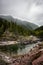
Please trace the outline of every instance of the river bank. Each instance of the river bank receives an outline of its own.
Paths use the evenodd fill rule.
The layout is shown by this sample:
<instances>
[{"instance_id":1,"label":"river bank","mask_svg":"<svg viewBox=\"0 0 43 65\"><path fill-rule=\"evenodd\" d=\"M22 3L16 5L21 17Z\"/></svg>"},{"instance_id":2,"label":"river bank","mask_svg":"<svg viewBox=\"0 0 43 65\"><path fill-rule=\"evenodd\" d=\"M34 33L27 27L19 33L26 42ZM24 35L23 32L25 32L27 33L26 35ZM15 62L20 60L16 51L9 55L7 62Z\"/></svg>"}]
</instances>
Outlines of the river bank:
<instances>
[{"instance_id":1,"label":"river bank","mask_svg":"<svg viewBox=\"0 0 43 65\"><path fill-rule=\"evenodd\" d=\"M31 36L27 37L20 37L19 39L12 41L14 40L10 41L10 40L5 41L7 40L3 41L4 40L0 41L0 60L5 62L5 64L4 65L36 65L34 64L38 65L36 64L40 65L39 62L42 63L43 63L43 41L40 41L40 39L34 36ZM3 65L3 63L1 61L0 64ZM41 60L42 61L39 60L40 58ZM38 61L38 62L37 63L37 61ZM2 64L1 64L1 63L2 63Z\"/></svg>"},{"instance_id":2,"label":"river bank","mask_svg":"<svg viewBox=\"0 0 43 65\"><path fill-rule=\"evenodd\" d=\"M0 53L0 57L9 65L43 65L43 42L39 44L38 44L30 50L28 54L21 55L15 56L10 55L10 56L3 53ZM41 60L40 61L40 59L41 59Z\"/></svg>"},{"instance_id":3,"label":"river bank","mask_svg":"<svg viewBox=\"0 0 43 65\"><path fill-rule=\"evenodd\" d=\"M19 36L17 40L14 39L16 38L11 39L10 37L9 41L6 37L2 37L0 40L0 45L7 45L16 44L20 43L25 45L29 44L36 43L41 40L35 36L31 35L32 36Z\"/></svg>"}]
</instances>

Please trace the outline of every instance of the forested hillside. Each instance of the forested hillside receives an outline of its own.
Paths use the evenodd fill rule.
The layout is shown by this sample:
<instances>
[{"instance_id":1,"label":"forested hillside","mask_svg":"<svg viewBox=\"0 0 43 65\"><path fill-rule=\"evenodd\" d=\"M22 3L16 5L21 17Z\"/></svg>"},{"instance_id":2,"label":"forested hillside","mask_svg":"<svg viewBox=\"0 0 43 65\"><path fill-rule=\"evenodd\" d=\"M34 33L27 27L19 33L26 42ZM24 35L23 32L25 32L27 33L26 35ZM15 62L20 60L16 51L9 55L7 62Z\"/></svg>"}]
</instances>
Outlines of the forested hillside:
<instances>
[{"instance_id":1,"label":"forested hillside","mask_svg":"<svg viewBox=\"0 0 43 65\"><path fill-rule=\"evenodd\" d=\"M35 30L35 35L39 37L43 38L43 26L41 26Z\"/></svg>"},{"instance_id":2,"label":"forested hillside","mask_svg":"<svg viewBox=\"0 0 43 65\"><path fill-rule=\"evenodd\" d=\"M19 25L25 27L23 28L28 28L30 30L34 30L39 27L38 26L38 25L35 24L28 21L25 21L24 19L24 21L20 19L16 18L14 18L11 16L6 16L0 15L0 18L2 18L8 21L12 21L17 23Z\"/></svg>"},{"instance_id":3,"label":"forested hillside","mask_svg":"<svg viewBox=\"0 0 43 65\"><path fill-rule=\"evenodd\" d=\"M5 33L3 32L10 32L15 34L16 35L30 35L31 33L31 31L30 30L25 28L25 27L18 25L17 25L16 21L15 23L12 21L10 22L4 19L0 18L0 36L3 36L1 35Z\"/></svg>"},{"instance_id":4,"label":"forested hillside","mask_svg":"<svg viewBox=\"0 0 43 65\"><path fill-rule=\"evenodd\" d=\"M15 36L24 35L24 36L31 35L35 35L39 37L42 37L43 39L43 26L40 27L34 30L30 30L22 25L22 26L17 24L15 20L15 22L11 21L9 23L9 21L2 18L0 18L0 36L4 36L2 35L6 36L7 34L7 36L11 34L14 36L15 34Z\"/></svg>"}]
</instances>

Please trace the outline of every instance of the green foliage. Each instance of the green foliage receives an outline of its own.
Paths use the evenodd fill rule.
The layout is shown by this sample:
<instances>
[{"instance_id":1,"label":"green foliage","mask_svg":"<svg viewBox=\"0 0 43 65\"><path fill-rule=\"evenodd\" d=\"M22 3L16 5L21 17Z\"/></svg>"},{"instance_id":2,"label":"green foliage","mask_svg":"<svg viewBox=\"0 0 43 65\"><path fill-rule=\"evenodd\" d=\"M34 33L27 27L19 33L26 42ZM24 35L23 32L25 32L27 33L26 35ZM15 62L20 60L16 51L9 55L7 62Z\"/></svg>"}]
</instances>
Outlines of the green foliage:
<instances>
[{"instance_id":1,"label":"green foliage","mask_svg":"<svg viewBox=\"0 0 43 65\"><path fill-rule=\"evenodd\" d=\"M6 31L12 32L16 35L30 35L30 30L26 29L26 28L19 25L18 26L16 22L11 22L13 21L10 22L1 18L0 19L0 35L1 35Z\"/></svg>"},{"instance_id":2,"label":"green foliage","mask_svg":"<svg viewBox=\"0 0 43 65\"><path fill-rule=\"evenodd\" d=\"M8 52L12 53L10 52L17 52L18 48L18 45L17 44L13 45L15 44L11 45L0 46L0 51Z\"/></svg>"},{"instance_id":3,"label":"green foliage","mask_svg":"<svg viewBox=\"0 0 43 65\"><path fill-rule=\"evenodd\" d=\"M3 26L3 24L0 28L0 37L2 35L4 31Z\"/></svg>"},{"instance_id":4,"label":"green foliage","mask_svg":"<svg viewBox=\"0 0 43 65\"><path fill-rule=\"evenodd\" d=\"M0 51L7 53L5 52L13 53L11 52L17 53L18 49L22 49L21 50L26 47L25 46L24 44L14 44L12 45L13 44L9 45L0 46Z\"/></svg>"},{"instance_id":5,"label":"green foliage","mask_svg":"<svg viewBox=\"0 0 43 65\"><path fill-rule=\"evenodd\" d=\"M42 26L38 28L34 31L36 36L41 37L43 38L43 26Z\"/></svg>"},{"instance_id":6,"label":"green foliage","mask_svg":"<svg viewBox=\"0 0 43 65\"><path fill-rule=\"evenodd\" d=\"M10 22L4 19L0 18L0 36L1 36L5 33L3 32L8 32L14 33L12 35L14 36L15 33L15 36L23 35L26 36L31 35L35 35L41 37L43 37L43 26L42 26L38 28L34 31L35 30L29 30L29 29L24 27L20 25L17 25L16 21L14 22L10 21ZM9 33L9 34L10 34L11 33Z\"/></svg>"},{"instance_id":7,"label":"green foliage","mask_svg":"<svg viewBox=\"0 0 43 65\"><path fill-rule=\"evenodd\" d=\"M43 31L37 31L35 32L36 36L41 37L43 37Z\"/></svg>"}]
</instances>

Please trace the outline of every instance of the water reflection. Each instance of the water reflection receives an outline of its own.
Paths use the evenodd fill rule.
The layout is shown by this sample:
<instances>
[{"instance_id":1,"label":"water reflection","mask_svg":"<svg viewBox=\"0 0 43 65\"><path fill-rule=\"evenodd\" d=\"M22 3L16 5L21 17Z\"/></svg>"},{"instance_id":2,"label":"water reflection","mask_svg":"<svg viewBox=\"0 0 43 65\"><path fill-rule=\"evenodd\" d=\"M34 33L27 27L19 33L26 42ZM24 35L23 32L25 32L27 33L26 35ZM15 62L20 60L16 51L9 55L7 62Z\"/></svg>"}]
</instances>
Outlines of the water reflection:
<instances>
[{"instance_id":1,"label":"water reflection","mask_svg":"<svg viewBox=\"0 0 43 65\"><path fill-rule=\"evenodd\" d=\"M6 52L13 53L18 55L21 54L25 54L29 52L29 50L33 48L36 44L32 43L34 44L23 45L25 44L18 44L6 46L7 45L3 46L0 46L0 50Z\"/></svg>"}]
</instances>

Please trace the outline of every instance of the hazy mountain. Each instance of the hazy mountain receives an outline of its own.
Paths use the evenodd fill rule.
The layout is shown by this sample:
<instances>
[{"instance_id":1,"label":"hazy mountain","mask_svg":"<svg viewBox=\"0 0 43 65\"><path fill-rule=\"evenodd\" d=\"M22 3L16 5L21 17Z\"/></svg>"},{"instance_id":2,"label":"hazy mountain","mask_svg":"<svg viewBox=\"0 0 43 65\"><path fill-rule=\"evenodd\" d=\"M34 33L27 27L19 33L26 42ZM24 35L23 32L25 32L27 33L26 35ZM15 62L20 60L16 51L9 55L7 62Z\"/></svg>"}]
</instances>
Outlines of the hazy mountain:
<instances>
[{"instance_id":1,"label":"hazy mountain","mask_svg":"<svg viewBox=\"0 0 43 65\"><path fill-rule=\"evenodd\" d=\"M20 20L12 17L13 16L2 16L1 14L0 18L6 19L6 20L15 22L19 25L23 25L22 26L31 30L33 30L39 27L38 26L38 25L25 21Z\"/></svg>"},{"instance_id":2,"label":"hazy mountain","mask_svg":"<svg viewBox=\"0 0 43 65\"><path fill-rule=\"evenodd\" d=\"M36 30L35 28L36 32L38 29L38 31L43 30L43 26L38 27Z\"/></svg>"}]
</instances>

